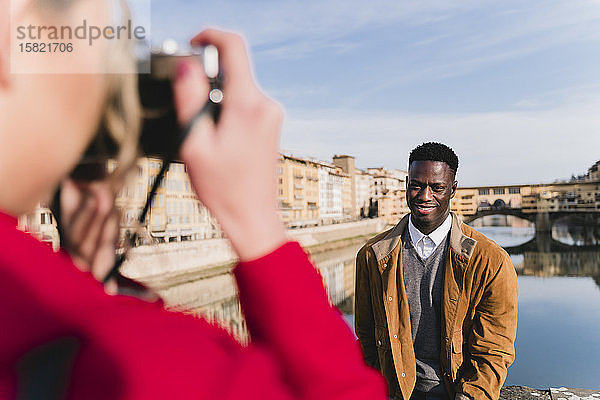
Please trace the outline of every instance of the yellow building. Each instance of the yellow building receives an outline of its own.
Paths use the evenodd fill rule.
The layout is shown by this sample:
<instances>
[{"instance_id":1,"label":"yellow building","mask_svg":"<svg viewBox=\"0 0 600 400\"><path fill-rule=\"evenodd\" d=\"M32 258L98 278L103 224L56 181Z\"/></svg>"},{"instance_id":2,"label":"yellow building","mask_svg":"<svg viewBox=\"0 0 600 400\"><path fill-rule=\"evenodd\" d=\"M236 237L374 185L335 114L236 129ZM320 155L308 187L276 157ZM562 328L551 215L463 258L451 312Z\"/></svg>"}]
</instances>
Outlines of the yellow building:
<instances>
[{"instance_id":1,"label":"yellow building","mask_svg":"<svg viewBox=\"0 0 600 400\"><path fill-rule=\"evenodd\" d=\"M588 172L587 179L591 181L600 181L600 161L597 161L593 166L589 168Z\"/></svg>"},{"instance_id":2,"label":"yellow building","mask_svg":"<svg viewBox=\"0 0 600 400\"><path fill-rule=\"evenodd\" d=\"M520 210L525 213L574 211L581 212L600 210L600 181L580 181L578 182L545 184L525 185L489 186L481 187L459 188L456 195L451 204L451 209L461 216L472 216L478 211L500 210L508 208Z\"/></svg>"},{"instance_id":3,"label":"yellow building","mask_svg":"<svg viewBox=\"0 0 600 400\"><path fill-rule=\"evenodd\" d=\"M198 200L192 187L184 164L179 162L172 162L154 197L145 222L138 231L139 239L137 244L149 244L159 242L194 240L218 237L223 236L215 220ZM128 181L116 198L116 205L122 212L121 230L123 235L127 230L133 231L137 225L137 221L152 187L162 166L162 160L155 158L140 158L137 162L136 172ZM109 164L109 170L115 166L113 160Z\"/></svg>"},{"instance_id":4,"label":"yellow building","mask_svg":"<svg viewBox=\"0 0 600 400\"><path fill-rule=\"evenodd\" d=\"M318 167L319 191L319 220L321 224L329 224L343 222L344 218L343 209L343 198L342 198L344 175L341 169L332 164L321 162Z\"/></svg>"},{"instance_id":5,"label":"yellow building","mask_svg":"<svg viewBox=\"0 0 600 400\"><path fill-rule=\"evenodd\" d=\"M348 174L343 172L339 172L342 177L342 212L343 216L342 218L343 222L357 219L356 216L356 211L355 192L353 189L353 181L352 177Z\"/></svg>"},{"instance_id":6,"label":"yellow building","mask_svg":"<svg viewBox=\"0 0 600 400\"><path fill-rule=\"evenodd\" d=\"M139 215L145 203L149 189L148 187L150 179L149 164L148 159L142 159L137 160L135 172L130 175L126 183L117 195L115 201L115 205L121 212L121 224L120 222L121 238L128 231L132 233L137 229ZM138 235L142 235L137 242L141 243L151 242L148 229L148 217L145 222L138 231ZM115 169L117 165L114 160L108 160L108 170L111 171Z\"/></svg>"},{"instance_id":7,"label":"yellow building","mask_svg":"<svg viewBox=\"0 0 600 400\"><path fill-rule=\"evenodd\" d=\"M531 198L537 200L536 207L530 210L539 212L574 211L581 212L596 211L600 210L600 182L580 182L576 183L561 183L546 185L537 185L532 188L533 192Z\"/></svg>"},{"instance_id":8,"label":"yellow building","mask_svg":"<svg viewBox=\"0 0 600 400\"><path fill-rule=\"evenodd\" d=\"M360 210L358 198L357 186L359 186L357 175L360 171L357 170L355 166L355 159L353 156L345 155L335 155L333 158L333 163L343 171L347 175L347 179L344 179L342 191L342 204L344 219L357 220L360 216Z\"/></svg>"},{"instance_id":9,"label":"yellow building","mask_svg":"<svg viewBox=\"0 0 600 400\"><path fill-rule=\"evenodd\" d=\"M459 188L456 193L455 197L451 201L451 210L461 216L468 215L474 215L477 211L477 189Z\"/></svg>"},{"instance_id":10,"label":"yellow building","mask_svg":"<svg viewBox=\"0 0 600 400\"><path fill-rule=\"evenodd\" d=\"M502 186L467 187L458 188L455 198L451 202L451 209L459 215L464 216L474 215L478 211L484 211L494 209L502 209L506 208L521 209L525 207L524 203L524 199L531 194L531 185L506 185Z\"/></svg>"},{"instance_id":11,"label":"yellow building","mask_svg":"<svg viewBox=\"0 0 600 400\"><path fill-rule=\"evenodd\" d=\"M146 201L149 192L162 166L162 160L153 158L139 158L136 164L136 171L129 176L125 184L116 197L115 204L117 208L121 211L122 218L121 223L121 238L128 232L132 233L136 231L139 235L138 244L150 244L156 241L162 241L166 227L167 220L166 211L166 195L163 181L159 187L149 210L145 222L138 227L137 221ZM109 172L115 169L117 165L114 160L108 160L108 167Z\"/></svg>"},{"instance_id":12,"label":"yellow building","mask_svg":"<svg viewBox=\"0 0 600 400\"><path fill-rule=\"evenodd\" d=\"M279 211L282 221L289 227L313 226L318 224L319 220L319 178L317 164L314 160L286 155L280 155L279 164L277 170Z\"/></svg>"},{"instance_id":13,"label":"yellow building","mask_svg":"<svg viewBox=\"0 0 600 400\"><path fill-rule=\"evenodd\" d=\"M396 225L403 216L410 212L406 202L406 190L396 189L398 190L388 191L383 195L378 195L377 201L378 217L382 219L387 225Z\"/></svg>"},{"instance_id":14,"label":"yellow building","mask_svg":"<svg viewBox=\"0 0 600 400\"><path fill-rule=\"evenodd\" d=\"M205 207L199 202L193 189L189 178L185 164L178 162L172 162L166 174L165 184L166 202L166 212L167 224L165 230L164 241L180 241L195 240L219 237L221 236L220 231L215 220L210 215Z\"/></svg>"}]
</instances>

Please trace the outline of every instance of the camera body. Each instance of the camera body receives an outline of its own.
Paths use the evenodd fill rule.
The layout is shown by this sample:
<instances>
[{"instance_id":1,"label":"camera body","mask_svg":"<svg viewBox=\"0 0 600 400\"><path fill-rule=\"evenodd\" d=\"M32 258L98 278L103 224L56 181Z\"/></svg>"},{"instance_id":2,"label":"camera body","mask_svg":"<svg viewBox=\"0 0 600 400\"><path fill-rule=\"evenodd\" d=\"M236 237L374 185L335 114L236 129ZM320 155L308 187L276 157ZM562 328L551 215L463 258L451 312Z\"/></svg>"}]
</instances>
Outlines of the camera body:
<instances>
[{"instance_id":1,"label":"camera body","mask_svg":"<svg viewBox=\"0 0 600 400\"><path fill-rule=\"evenodd\" d=\"M219 113L219 105L223 96L221 89L222 75L219 66L217 49L213 46L206 46L183 53L154 52L149 59L139 63L139 70L150 70L150 73L138 74L138 92L142 110L141 132L139 138L139 148L142 155L166 159L176 157L180 146L183 141L187 130L178 124L172 86L176 75L177 65L181 62L187 60L196 60L202 64L210 85L210 92L206 102L212 106L209 110L216 123ZM72 173L72 177L79 180L93 180L101 178L100 168L89 166L96 164L105 164L106 159L115 157L118 150L117 146L111 139L104 126L100 126L97 135L86 151L80 163ZM146 65L141 63L150 63L150 68Z\"/></svg>"},{"instance_id":2,"label":"camera body","mask_svg":"<svg viewBox=\"0 0 600 400\"><path fill-rule=\"evenodd\" d=\"M181 135L186 133L178 123L174 102L172 84L175 78L177 66L182 61L194 59L202 64L210 85L210 92L207 101L217 105L222 99L221 83L222 77L219 67L217 50L213 45L200 48L193 48L191 52L177 54L153 53L150 59L150 74L139 74L139 94L143 112L143 118L140 136L140 147L144 155L164 158L176 156L183 139ZM216 123L219 108L215 107L212 116Z\"/></svg>"}]
</instances>

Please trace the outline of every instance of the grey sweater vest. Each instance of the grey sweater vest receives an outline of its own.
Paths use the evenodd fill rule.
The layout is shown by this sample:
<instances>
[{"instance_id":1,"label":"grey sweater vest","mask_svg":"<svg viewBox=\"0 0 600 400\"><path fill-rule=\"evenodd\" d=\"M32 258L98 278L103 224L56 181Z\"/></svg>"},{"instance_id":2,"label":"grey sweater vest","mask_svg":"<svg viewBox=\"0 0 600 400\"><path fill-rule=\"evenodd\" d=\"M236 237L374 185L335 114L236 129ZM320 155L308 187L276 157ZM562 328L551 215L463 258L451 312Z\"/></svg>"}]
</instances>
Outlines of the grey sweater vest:
<instances>
[{"instance_id":1,"label":"grey sweater vest","mask_svg":"<svg viewBox=\"0 0 600 400\"><path fill-rule=\"evenodd\" d=\"M445 389L443 385L440 358L441 301L445 258L448 247L448 236L425 261L419 256L411 241L408 227L402 236L403 248L402 256L403 278L408 300L411 322L412 336L416 361L416 390L434 393L438 392L445 393Z\"/></svg>"}]
</instances>

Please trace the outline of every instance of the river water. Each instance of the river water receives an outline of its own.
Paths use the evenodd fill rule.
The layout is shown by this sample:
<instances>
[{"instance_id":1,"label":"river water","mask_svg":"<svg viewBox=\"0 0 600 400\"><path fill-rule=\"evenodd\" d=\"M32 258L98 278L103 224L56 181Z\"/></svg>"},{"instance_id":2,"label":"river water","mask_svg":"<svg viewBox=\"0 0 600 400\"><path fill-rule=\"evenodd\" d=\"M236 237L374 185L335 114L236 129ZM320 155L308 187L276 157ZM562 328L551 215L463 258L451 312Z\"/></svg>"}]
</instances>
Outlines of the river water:
<instances>
[{"instance_id":1,"label":"river water","mask_svg":"<svg viewBox=\"0 0 600 400\"><path fill-rule=\"evenodd\" d=\"M557 387L561 386L600 389L600 248L552 248L552 243L541 243L542 252L528 249L512 252L511 257L519 275L518 325L516 347L517 358L510 368L506 383L510 385L525 385L538 388ZM480 231L504 246L515 244L516 239L524 236L529 231L533 237L533 229L508 227L480 227ZM551 239L571 244L575 243L586 244L579 233L593 231L592 227L558 225L554 229Z\"/></svg>"}]
</instances>

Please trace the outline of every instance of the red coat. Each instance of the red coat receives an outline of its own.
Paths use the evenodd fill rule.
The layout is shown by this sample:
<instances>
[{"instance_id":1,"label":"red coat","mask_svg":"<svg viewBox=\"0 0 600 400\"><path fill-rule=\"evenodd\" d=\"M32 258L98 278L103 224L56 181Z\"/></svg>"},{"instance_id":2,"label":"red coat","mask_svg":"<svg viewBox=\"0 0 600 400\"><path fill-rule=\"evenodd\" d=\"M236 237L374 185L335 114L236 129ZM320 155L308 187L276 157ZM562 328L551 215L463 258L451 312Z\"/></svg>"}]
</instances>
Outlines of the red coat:
<instances>
[{"instance_id":1,"label":"red coat","mask_svg":"<svg viewBox=\"0 0 600 400\"><path fill-rule=\"evenodd\" d=\"M32 237L16 229L16 220L0 212L0 399L29 398L52 398L49 393L65 391L69 399L309 399L329 400L344 399L387 399L384 381L375 371L366 366L351 332L337 312L329 305L320 277L298 244L290 241L262 258L237 265L234 272L239 287L240 299L252 340L248 347L243 347L226 332L200 318L164 310L161 306L126 296L108 296L91 274L79 271L65 253L55 253Z\"/></svg>"}]
</instances>

